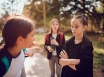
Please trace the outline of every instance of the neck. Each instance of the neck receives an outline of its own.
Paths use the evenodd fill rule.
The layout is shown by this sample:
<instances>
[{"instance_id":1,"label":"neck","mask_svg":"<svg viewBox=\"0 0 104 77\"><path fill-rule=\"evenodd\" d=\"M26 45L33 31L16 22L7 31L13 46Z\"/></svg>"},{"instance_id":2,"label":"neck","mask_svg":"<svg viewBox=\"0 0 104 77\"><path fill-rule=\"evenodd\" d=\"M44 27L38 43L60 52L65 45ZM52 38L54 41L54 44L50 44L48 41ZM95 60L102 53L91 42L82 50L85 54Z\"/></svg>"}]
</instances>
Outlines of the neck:
<instances>
[{"instance_id":1,"label":"neck","mask_svg":"<svg viewBox=\"0 0 104 77\"><path fill-rule=\"evenodd\" d=\"M53 34L57 34L57 31L53 31L52 35Z\"/></svg>"},{"instance_id":2,"label":"neck","mask_svg":"<svg viewBox=\"0 0 104 77\"><path fill-rule=\"evenodd\" d=\"M77 36L75 36L75 40L82 40L83 36L83 34Z\"/></svg>"},{"instance_id":3,"label":"neck","mask_svg":"<svg viewBox=\"0 0 104 77\"><path fill-rule=\"evenodd\" d=\"M21 48L19 48L15 46L13 47L9 47L8 50L12 56L16 57L17 55L18 57L19 52L20 54Z\"/></svg>"}]
</instances>

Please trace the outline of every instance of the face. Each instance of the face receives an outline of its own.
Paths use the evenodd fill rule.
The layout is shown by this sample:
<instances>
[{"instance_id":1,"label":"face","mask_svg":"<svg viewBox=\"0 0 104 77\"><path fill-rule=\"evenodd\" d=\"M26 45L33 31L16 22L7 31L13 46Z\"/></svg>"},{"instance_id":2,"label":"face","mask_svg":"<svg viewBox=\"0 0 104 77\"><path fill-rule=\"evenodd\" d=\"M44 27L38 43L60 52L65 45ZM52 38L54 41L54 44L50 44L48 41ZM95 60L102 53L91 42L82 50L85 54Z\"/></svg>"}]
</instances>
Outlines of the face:
<instances>
[{"instance_id":1,"label":"face","mask_svg":"<svg viewBox=\"0 0 104 77\"><path fill-rule=\"evenodd\" d=\"M35 29L33 29L27 36L24 40L24 44L25 48L28 48L32 46L33 42L35 39L34 35L35 31Z\"/></svg>"},{"instance_id":2,"label":"face","mask_svg":"<svg viewBox=\"0 0 104 77\"><path fill-rule=\"evenodd\" d=\"M86 28L86 26L85 26L81 23L80 19L74 19L74 17L71 21L71 29L74 36L78 36L83 34Z\"/></svg>"},{"instance_id":3,"label":"face","mask_svg":"<svg viewBox=\"0 0 104 77\"><path fill-rule=\"evenodd\" d=\"M51 23L51 27L53 31L57 31L59 28L59 23L56 21L54 21Z\"/></svg>"}]
</instances>

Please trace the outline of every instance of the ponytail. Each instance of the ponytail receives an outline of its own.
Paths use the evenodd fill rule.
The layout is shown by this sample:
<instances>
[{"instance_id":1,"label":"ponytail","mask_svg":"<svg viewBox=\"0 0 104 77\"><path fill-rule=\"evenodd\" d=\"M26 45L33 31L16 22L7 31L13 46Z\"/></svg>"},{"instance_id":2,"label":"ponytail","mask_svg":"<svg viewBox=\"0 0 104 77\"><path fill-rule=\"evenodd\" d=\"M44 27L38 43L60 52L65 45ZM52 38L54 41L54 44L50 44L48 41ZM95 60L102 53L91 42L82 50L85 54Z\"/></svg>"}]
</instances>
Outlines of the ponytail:
<instances>
[{"instance_id":1,"label":"ponytail","mask_svg":"<svg viewBox=\"0 0 104 77\"><path fill-rule=\"evenodd\" d=\"M0 59L4 57L6 55L7 49L10 47L8 45L4 45L0 50Z\"/></svg>"}]
</instances>

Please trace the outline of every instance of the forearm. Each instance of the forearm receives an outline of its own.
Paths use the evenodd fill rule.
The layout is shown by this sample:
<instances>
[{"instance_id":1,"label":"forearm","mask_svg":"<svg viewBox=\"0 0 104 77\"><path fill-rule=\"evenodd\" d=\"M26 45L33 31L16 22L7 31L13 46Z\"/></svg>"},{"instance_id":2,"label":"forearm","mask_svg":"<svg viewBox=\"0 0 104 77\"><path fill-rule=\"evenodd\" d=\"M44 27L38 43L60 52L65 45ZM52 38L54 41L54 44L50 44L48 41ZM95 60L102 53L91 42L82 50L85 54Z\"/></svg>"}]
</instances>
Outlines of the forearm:
<instances>
[{"instance_id":1,"label":"forearm","mask_svg":"<svg viewBox=\"0 0 104 77\"><path fill-rule=\"evenodd\" d=\"M65 59L61 58L59 61L60 64L64 66L67 65L75 65L79 64L80 60L78 59Z\"/></svg>"},{"instance_id":2,"label":"forearm","mask_svg":"<svg viewBox=\"0 0 104 77\"><path fill-rule=\"evenodd\" d=\"M68 59L70 60L70 64L78 65L80 63L80 59Z\"/></svg>"},{"instance_id":3,"label":"forearm","mask_svg":"<svg viewBox=\"0 0 104 77\"><path fill-rule=\"evenodd\" d=\"M73 69L76 70L77 70L75 65L73 64L71 65L70 63L68 66Z\"/></svg>"}]
</instances>

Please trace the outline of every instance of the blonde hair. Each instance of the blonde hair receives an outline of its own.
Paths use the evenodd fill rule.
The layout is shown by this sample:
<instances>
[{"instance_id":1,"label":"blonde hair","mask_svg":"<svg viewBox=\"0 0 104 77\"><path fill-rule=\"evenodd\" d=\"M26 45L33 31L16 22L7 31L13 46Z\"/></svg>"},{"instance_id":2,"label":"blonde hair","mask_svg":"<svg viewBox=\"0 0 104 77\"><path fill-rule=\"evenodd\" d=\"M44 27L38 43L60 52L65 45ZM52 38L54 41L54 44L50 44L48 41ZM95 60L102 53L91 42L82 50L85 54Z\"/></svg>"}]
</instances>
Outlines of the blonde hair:
<instances>
[{"instance_id":1,"label":"blonde hair","mask_svg":"<svg viewBox=\"0 0 104 77\"><path fill-rule=\"evenodd\" d=\"M50 32L52 33L53 32L51 26L51 25L54 21L58 22L59 26L58 30L57 31L58 34L60 31L60 23L58 19L54 18L53 18L50 23Z\"/></svg>"}]
</instances>

